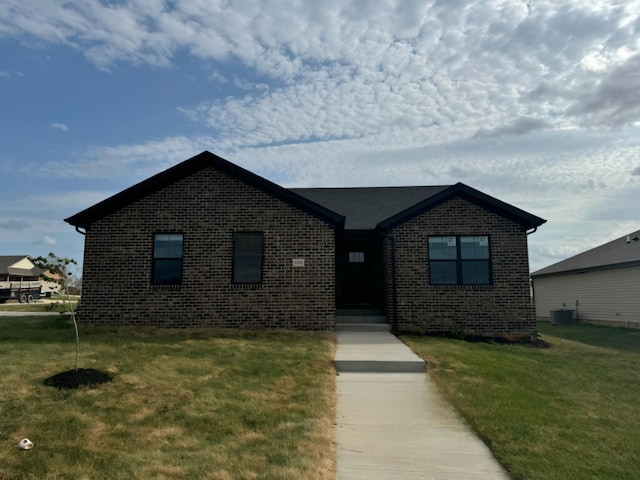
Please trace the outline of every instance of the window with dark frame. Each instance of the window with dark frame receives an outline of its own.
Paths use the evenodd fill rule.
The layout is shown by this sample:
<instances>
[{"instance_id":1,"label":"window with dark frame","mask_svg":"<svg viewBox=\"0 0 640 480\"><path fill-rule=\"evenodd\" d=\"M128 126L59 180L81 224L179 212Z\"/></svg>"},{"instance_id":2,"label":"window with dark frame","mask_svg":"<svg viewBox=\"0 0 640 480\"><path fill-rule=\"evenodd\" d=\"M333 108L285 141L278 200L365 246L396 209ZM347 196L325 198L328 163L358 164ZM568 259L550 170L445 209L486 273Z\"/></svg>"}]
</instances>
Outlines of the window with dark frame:
<instances>
[{"instance_id":1,"label":"window with dark frame","mask_svg":"<svg viewBox=\"0 0 640 480\"><path fill-rule=\"evenodd\" d=\"M349 263L364 263L365 259L364 258L364 252L356 252L350 251L349 254Z\"/></svg>"},{"instance_id":2,"label":"window with dark frame","mask_svg":"<svg viewBox=\"0 0 640 480\"><path fill-rule=\"evenodd\" d=\"M258 284L262 283L263 256L263 232L234 232L233 237L233 283L238 284Z\"/></svg>"},{"instance_id":3,"label":"window with dark frame","mask_svg":"<svg viewBox=\"0 0 640 480\"><path fill-rule=\"evenodd\" d=\"M155 285L180 285L182 282L183 258L183 234L179 233L158 233L154 235L152 283Z\"/></svg>"},{"instance_id":4,"label":"window with dark frame","mask_svg":"<svg viewBox=\"0 0 640 480\"><path fill-rule=\"evenodd\" d=\"M488 236L433 236L428 238L429 256L429 265L430 283L434 285L488 285L492 284L490 252Z\"/></svg>"}]
</instances>

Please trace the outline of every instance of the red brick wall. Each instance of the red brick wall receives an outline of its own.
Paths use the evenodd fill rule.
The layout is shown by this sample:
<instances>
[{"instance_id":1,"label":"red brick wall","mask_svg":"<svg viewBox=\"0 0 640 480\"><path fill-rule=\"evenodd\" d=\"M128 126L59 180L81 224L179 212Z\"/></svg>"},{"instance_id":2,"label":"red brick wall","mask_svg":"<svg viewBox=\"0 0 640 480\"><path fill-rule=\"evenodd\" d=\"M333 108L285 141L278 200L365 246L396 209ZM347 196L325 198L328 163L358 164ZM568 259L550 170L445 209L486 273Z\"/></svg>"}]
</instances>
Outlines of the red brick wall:
<instances>
[{"instance_id":1,"label":"red brick wall","mask_svg":"<svg viewBox=\"0 0 640 480\"><path fill-rule=\"evenodd\" d=\"M322 221L213 168L207 168L141 199L94 223L86 234L83 273L83 295L78 314L80 323L148 325L175 327L289 328L326 330L333 328L335 320L334 268L335 262L334 230ZM184 233L183 280L180 286L151 286L153 234L166 231ZM232 280L233 231L264 231L263 283L259 285L233 285ZM292 267L293 258L305 260L305 267Z\"/></svg>"},{"instance_id":2,"label":"red brick wall","mask_svg":"<svg viewBox=\"0 0 640 480\"><path fill-rule=\"evenodd\" d=\"M450 332L489 337L512 337L529 336L536 333L536 323L529 289L527 236L525 231L516 223L459 197L455 197L423 214L394 229L397 272L396 280L397 330L410 331L418 328L430 333ZM486 286L442 286L429 284L428 257L428 238L432 235L443 236L466 235L489 235L493 280L493 284ZM393 320L393 300L390 269L388 269L386 294L388 319ZM385 249L388 265L391 258L391 241L387 240Z\"/></svg>"}]
</instances>

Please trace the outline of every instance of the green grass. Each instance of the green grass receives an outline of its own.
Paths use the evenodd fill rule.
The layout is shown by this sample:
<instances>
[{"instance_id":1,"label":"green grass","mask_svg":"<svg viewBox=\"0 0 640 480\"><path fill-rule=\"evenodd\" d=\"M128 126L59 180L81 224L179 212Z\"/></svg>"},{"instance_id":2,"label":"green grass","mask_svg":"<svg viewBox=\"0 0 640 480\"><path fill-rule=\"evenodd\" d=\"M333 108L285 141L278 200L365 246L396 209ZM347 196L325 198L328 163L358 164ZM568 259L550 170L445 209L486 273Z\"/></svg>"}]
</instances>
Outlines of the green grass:
<instances>
[{"instance_id":1,"label":"green grass","mask_svg":"<svg viewBox=\"0 0 640 480\"><path fill-rule=\"evenodd\" d=\"M515 480L640 479L640 331L588 325L554 326L543 322L539 327L542 338L551 345L546 349L523 346L465 342L460 340L426 337L404 337L405 341L427 361L430 373L446 396L480 435Z\"/></svg>"},{"instance_id":2,"label":"green grass","mask_svg":"<svg viewBox=\"0 0 640 480\"><path fill-rule=\"evenodd\" d=\"M74 367L74 334L67 318L55 317L0 318L0 479L328 479L334 477L333 423L335 418L335 380L332 368L334 334L319 332L259 332L200 329L190 330L90 327L80 326L81 368L93 368L110 373L114 381L95 387L62 392L42 384L43 379ZM34 450L20 451L16 445L25 436L35 443Z\"/></svg>"},{"instance_id":3,"label":"green grass","mask_svg":"<svg viewBox=\"0 0 640 480\"><path fill-rule=\"evenodd\" d=\"M50 299L46 299L39 300L33 303L28 303L22 304L15 300L9 300L5 303L0 305L0 312L4 311L27 312L43 312L64 313L69 310L67 302L60 297L55 297ZM75 308L77 304L79 297L75 297L71 296L71 302Z\"/></svg>"}]
</instances>

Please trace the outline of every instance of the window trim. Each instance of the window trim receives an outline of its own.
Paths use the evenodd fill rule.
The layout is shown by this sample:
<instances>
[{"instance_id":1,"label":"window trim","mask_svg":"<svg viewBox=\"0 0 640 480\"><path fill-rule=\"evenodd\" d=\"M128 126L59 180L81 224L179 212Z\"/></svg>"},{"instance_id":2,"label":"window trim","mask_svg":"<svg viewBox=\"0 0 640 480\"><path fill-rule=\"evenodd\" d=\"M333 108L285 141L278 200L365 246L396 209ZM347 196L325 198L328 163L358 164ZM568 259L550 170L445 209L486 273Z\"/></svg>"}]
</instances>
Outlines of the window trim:
<instances>
[{"instance_id":1,"label":"window trim","mask_svg":"<svg viewBox=\"0 0 640 480\"><path fill-rule=\"evenodd\" d=\"M264 281L264 263L265 239L264 232L260 231L234 231L232 234L232 268L231 283L235 285L261 285ZM259 260L260 264L259 279L258 281L245 281L236 277L239 258L237 248L237 238L242 235L260 236L260 245ZM252 278L248 280L256 280Z\"/></svg>"},{"instance_id":2,"label":"window trim","mask_svg":"<svg viewBox=\"0 0 640 480\"><path fill-rule=\"evenodd\" d=\"M427 238L428 266L429 272L429 284L436 286L493 286L493 276L491 248L491 239L490 235L482 234L464 234L462 235L432 235ZM462 258L462 243L461 239L466 237L485 237L487 240L487 250L488 254L486 259L466 259ZM454 237L456 241L456 254L455 258L449 259L431 259L431 253L429 240L433 238L449 238ZM465 283L463 280L463 265L470 263L482 263L487 265L488 283ZM432 281L433 264L440 263L445 263L450 264L455 261L456 283L440 283Z\"/></svg>"},{"instance_id":3,"label":"window trim","mask_svg":"<svg viewBox=\"0 0 640 480\"><path fill-rule=\"evenodd\" d=\"M185 237L183 232L173 231L158 231L153 233L152 254L151 285L154 286L173 286L182 285L184 274L184 249ZM172 256L162 257L156 256L156 246L157 236L164 235L171 236L169 235L181 236L181 247L179 256ZM166 261L168 260L180 262L179 272L179 276L176 282L158 282L156 278L157 264L158 261Z\"/></svg>"}]
</instances>

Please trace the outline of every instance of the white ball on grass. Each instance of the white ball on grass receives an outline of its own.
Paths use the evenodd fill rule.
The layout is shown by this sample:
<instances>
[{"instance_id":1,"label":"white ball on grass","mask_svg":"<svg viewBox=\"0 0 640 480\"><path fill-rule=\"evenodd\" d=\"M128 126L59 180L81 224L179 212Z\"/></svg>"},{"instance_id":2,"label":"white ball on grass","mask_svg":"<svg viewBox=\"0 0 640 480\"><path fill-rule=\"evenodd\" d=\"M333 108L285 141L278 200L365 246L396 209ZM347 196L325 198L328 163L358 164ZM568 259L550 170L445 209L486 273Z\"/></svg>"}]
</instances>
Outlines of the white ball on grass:
<instances>
[{"instance_id":1,"label":"white ball on grass","mask_svg":"<svg viewBox=\"0 0 640 480\"><path fill-rule=\"evenodd\" d=\"M25 450L29 450L33 448L34 444L29 439L25 438L21 440L18 445L20 449Z\"/></svg>"}]
</instances>

